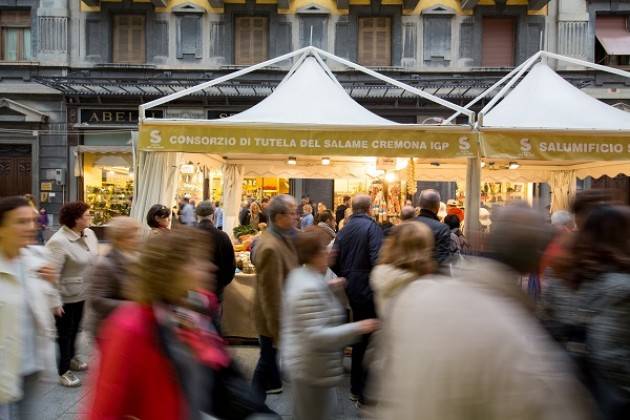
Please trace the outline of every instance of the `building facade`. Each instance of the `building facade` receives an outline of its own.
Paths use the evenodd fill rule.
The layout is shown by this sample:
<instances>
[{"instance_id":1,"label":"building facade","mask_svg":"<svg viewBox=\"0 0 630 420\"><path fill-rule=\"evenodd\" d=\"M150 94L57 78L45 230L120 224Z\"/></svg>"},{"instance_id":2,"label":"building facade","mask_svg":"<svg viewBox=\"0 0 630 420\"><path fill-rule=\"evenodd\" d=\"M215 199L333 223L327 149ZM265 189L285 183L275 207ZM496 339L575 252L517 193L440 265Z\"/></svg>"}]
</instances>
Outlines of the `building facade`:
<instances>
[{"instance_id":1,"label":"building facade","mask_svg":"<svg viewBox=\"0 0 630 420\"><path fill-rule=\"evenodd\" d=\"M0 176L0 195L32 192L53 215L65 200L99 198L123 213L130 204L132 183L130 138L137 123L138 104L312 44L461 105L466 103L541 48L589 61L622 67L630 65L630 2L615 0L355 0L0 0ZM269 94L291 65L288 61L154 111L156 116L214 118L244 110ZM355 99L378 114L400 122L420 123L449 116L446 110L392 88L359 73L332 65L343 85ZM629 83L611 75L597 74L572 65L549 62L570 81L596 97L624 108L630 99Z\"/></svg>"}]
</instances>

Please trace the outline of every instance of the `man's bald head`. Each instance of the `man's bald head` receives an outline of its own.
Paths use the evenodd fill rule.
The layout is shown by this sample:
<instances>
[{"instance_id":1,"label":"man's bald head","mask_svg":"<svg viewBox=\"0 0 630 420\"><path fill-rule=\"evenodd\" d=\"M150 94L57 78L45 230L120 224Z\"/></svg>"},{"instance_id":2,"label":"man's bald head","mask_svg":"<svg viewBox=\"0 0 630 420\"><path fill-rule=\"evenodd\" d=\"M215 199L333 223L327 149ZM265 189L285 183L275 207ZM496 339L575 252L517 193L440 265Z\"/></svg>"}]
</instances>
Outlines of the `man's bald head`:
<instances>
[{"instance_id":1,"label":"man's bald head","mask_svg":"<svg viewBox=\"0 0 630 420\"><path fill-rule=\"evenodd\" d=\"M401 211L401 213L400 217L402 221L414 219L416 215L415 208L411 206L404 206Z\"/></svg>"},{"instance_id":2,"label":"man's bald head","mask_svg":"<svg viewBox=\"0 0 630 420\"><path fill-rule=\"evenodd\" d=\"M353 214L369 214L371 206L371 196L364 194L358 194L353 197L352 202L352 208Z\"/></svg>"},{"instance_id":3,"label":"man's bald head","mask_svg":"<svg viewBox=\"0 0 630 420\"><path fill-rule=\"evenodd\" d=\"M420 195L420 205L421 209L429 210L436 214L439 212L441 199L439 192L435 190L431 189L427 189L422 191Z\"/></svg>"},{"instance_id":4,"label":"man's bald head","mask_svg":"<svg viewBox=\"0 0 630 420\"><path fill-rule=\"evenodd\" d=\"M531 272L537 268L541 257L552 236L551 227L547 224L543 214L529 207L518 204L499 209L493 216L493 222L489 237L489 249L496 259L521 273Z\"/></svg>"}]
</instances>

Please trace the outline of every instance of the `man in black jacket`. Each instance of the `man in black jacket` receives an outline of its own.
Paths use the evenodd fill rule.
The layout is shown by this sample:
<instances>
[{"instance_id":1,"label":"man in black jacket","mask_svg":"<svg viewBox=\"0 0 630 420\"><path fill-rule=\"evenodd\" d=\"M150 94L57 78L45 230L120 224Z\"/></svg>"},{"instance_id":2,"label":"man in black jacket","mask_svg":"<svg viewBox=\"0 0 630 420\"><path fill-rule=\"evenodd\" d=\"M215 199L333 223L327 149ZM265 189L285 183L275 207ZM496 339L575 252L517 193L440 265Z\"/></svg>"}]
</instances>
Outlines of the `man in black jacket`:
<instances>
[{"instance_id":1,"label":"man in black jacket","mask_svg":"<svg viewBox=\"0 0 630 420\"><path fill-rule=\"evenodd\" d=\"M338 206L335 213L337 225L339 225L344 218L346 209L348 209L350 205L351 197L347 195L346 194L343 198L343 203Z\"/></svg>"},{"instance_id":2,"label":"man in black jacket","mask_svg":"<svg viewBox=\"0 0 630 420\"><path fill-rule=\"evenodd\" d=\"M352 201L353 215L345 226L337 235L333 248L333 252L336 257L332 270L339 276L346 279L346 291L352 312L353 321L376 318L373 294L369 281L371 271L377 263L380 249L383 241L383 229L370 217L371 205L371 198L366 195L356 195ZM364 403L364 390L368 372L363 367L363 360L369 341L369 335L364 335L359 343L352 346L351 387L352 399L358 400L360 404Z\"/></svg>"},{"instance_id":3,"label":"man in black jacket","mask_svg":"<svg viewBox=\"0 0 630 420\"><path fill-rule=\"evenodd\" d=\"M217 229L212 222L211 218L214 213L214 208L211 201L204 201L197 206L196 213L198 217L198 228L208 233L212 241L213 249L211 253L211 262L217 267L216 276L216 294L220 302L223 300L223 290L233 279L236 267L234 249L230 239L226 233Z\"/></svg>"},{"instance_id":4,"label":"man in black jacket","mask_svg":"<svg viewBox=\"0 0 630 420\"><path fill-rule=\"evenodd\" d=\"M434 237L434 257L438 264L443 264L451 257L450 248L450 231L449 227L440 221L437 214L439 212L441 199L439 192L431 189L421 191L420 198L420 205L421 209L419 217L416 220L423 223L429 227L433 233Z\"/></svg>"}]
</instances>

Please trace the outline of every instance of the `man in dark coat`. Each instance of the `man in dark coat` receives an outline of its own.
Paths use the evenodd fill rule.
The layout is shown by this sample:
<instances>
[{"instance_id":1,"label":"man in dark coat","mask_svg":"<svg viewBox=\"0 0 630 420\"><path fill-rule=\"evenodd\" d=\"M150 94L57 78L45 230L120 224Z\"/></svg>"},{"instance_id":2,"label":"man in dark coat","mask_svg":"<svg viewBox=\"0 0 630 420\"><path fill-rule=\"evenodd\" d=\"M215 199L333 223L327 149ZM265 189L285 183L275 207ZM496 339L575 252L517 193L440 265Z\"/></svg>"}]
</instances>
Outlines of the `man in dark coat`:
<instances>
[{"instance_id":1,"label":"man in dark coat","mask_svg":"<svg viewBox=\"0 0 630 420\"><path fill-rule=\"evenodd\" d=\"M343 203L337 207L335 215L336 217L337 226L344 218L346 209L348 209L350 205L351 197L347 195L343 197Z\"/></svg>"},{"instance_id":2,"label":"man in dark coat","mask_svg":"<svg viewBox=\"0 0 630 420\"><path fill-rule=\"evenodd\" d=\"M211 201L203 201L196 209L196 213L199 219L197 227L202 230L207 232L211 237L213 249L211 255L211 261L217 267L216 276L216 295L221 302L223 298L223 290L233 279L236 267L234 249L230 239L226 233L216 228L211 220L214 213L214 208Z\"/></svg>"},{"instance_id":3,"label":"man in dark coat","mask_svg":"<svg viewBox=\"0 0 630 420\"><path fill-rule=\"evenodd\" d=\"M379 253L383 240L383 229L370 217L371 205L371 198L366 195L356 195L352 201L353 215L343 229L338 233L333 248L336 259L332 269L338 276L346 279L346 290L354 321L376 318L373 294L369 281L371 271L377 263ZM351 388L352 398L364 403L364 390L368 372L363 368L363 360L369 341L369 335L364 335L360 341L352 347Z\"/></svg>"},{"instance_id":4,"label":"man in dark coat","mask_svg":"<svg viewBox=\"0 0 630 420\"><path fill-rule=\"evenodd\" d=\"M423 223L429 227L433 233L434 237L434 257L438 264L443 264L451 257L450 248L450 230L448 226L441 222L437 215L439 211L441 199L439 192L431 189L421 191L420 198L420 205L421 209L419 217L416 220Z\"/></svg>"}]
</instances>

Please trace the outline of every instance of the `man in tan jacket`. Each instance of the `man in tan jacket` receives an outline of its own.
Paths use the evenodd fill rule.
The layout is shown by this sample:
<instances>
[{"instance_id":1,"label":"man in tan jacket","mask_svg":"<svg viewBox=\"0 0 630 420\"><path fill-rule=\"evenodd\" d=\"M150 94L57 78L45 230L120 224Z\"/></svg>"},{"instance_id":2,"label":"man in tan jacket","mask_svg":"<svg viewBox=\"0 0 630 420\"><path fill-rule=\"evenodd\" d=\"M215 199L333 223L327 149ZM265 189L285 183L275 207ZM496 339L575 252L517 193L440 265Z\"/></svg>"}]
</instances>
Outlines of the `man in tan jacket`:
<instances>
[{"instance_id":1,"label":"man in tan jacket","mask_svg":"<svg viewBox=\"0 0 630 420\"><path fill-rule=\"evenodd\" d=\"M392 303L392 309L382 331L384 367L376 418L403 420L459 420L463 419L508 420L584 420L592 417L582 389L570 370L568 361L535 318L532 304L519 285L520 275L536 268L547 241L544 219L530 208L510 207L497 214L489 239L492 257L473 259L453 274L453 280L414 281Z\"/></svg>"},{"instance_id":2,"label":"man in tan jacket","mask_svg":"<svg viewBox=\"0 0 630 420\"><path fill-rule=\"evenodd\" d=\"M254 315L261 348L260 357L253 377L252 386L254 391L261 401L265 400L267 394L282 393L282 383L277 364L277 350L279 341L280 321L280 313L282 302L282 293L284 285L290 271L298 266L298 258L293 242L297 221L297 207L293 197L286 195L280 195L273 198L267 209L270 225L255 244L253 252L253 261L256 268L257 279L254 303Z\"/></svg>"}]
</instances>

